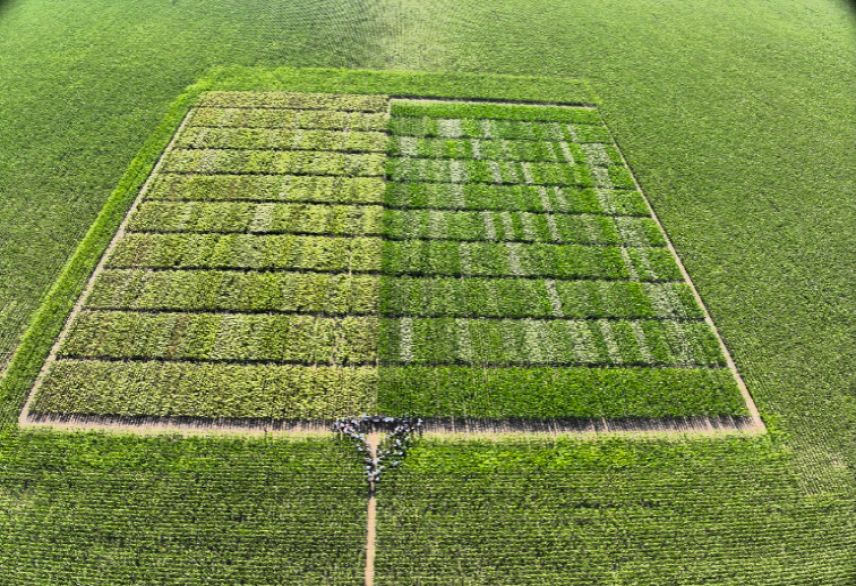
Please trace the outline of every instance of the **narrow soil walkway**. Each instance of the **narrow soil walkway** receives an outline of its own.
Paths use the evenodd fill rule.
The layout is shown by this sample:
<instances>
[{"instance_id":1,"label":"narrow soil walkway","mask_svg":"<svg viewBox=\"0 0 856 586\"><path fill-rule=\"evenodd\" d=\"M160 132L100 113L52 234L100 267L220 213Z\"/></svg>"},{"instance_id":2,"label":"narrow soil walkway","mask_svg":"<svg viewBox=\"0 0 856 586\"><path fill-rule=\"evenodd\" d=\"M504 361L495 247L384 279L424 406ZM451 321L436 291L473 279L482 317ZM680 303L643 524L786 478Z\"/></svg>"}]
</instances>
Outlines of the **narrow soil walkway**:
<instances>
[{"instance_id":1,"label":"narrow soil walkway","mask_svg":"<svg viewBox=\"0 0 856 586\"><path fill-rule=\"evenodd\" d=\"M368 503L367 520L366 566L365 567L365 586L373 586L374 578L374 564L376 548L376 512L377 508L376 495L376 486L374 481L370 481L370 490ZM381 432L374 432L369 434L367 438L370 448L370 456L373 460L377 458L377 450L381 437Z\"/></svg>"}]
</instances>

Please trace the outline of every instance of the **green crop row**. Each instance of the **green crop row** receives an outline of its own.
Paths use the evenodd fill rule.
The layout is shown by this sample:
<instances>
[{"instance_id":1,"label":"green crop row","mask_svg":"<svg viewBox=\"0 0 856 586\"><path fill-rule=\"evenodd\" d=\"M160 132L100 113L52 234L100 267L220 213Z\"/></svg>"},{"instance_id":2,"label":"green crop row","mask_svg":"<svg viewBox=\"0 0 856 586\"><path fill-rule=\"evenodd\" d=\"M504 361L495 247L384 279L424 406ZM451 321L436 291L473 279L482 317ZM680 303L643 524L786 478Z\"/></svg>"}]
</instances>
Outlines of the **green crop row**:
<instances>
[{"instance_id":1,"label":"green crop row","mask_svg":"<svg viewBox=\"0 0 856 586\"><path fill-rule=\"evenodd\" d=\"M132 233L125 236L117 245L107 262L108 268L197 268L206 269L229 268L252 269L292 269L343 272L347 271L370 272L381 270L382 242L380 238L362 237L340 237L291 235L201 234L160 234Z\"/></svg>"},{"instance_id":2,"label":"green crop row","mask_svg":"<svg viewBox=\"0 0 856 586\"><path fill-rule=\"evenodd\" d=\"M385 212L381 206L329 205L280 203L203 202L145 201L129 220L128 230L132 232L259 233L291 233L345 235L381 235Z\"/></svg>"},{"instance_id":3,"label":"green crop row","mask_svg":"<svg viewBox=\"0 0 856 586\"><path fill-rule=\"evenodd\" d=\"M485 211L480 212L437 210L405 210L391 209L384 212L383 231L384 236L391 239L436 239L514 241L601 244L636 246L666 246L666 241L658 225L651 218L615 218L607 216Z\"/></svg>"},{"instance_id":4,"label":"green crop row","mask_svg":"<svg viewBox=\"0 0 856 586\"><path fill-rule=\"evenodd\" d=\"M379 112L385 112L388 106L388 97L383 95L338 94L320 93L278 92L210 91L201 93L196 105L200 107L251 108L279 108Z\"/></svg>"},{"instance_id":5,"label":"green crop row","mask_svg":"<svg viewBox=\"0 0 856 586\"><path fill-rule=\"evenodd\" d=\"M380 204L384 201L385 187L383 178L375 177L297 176L288 175L282 176L189 175L157 174L145 195L145 199L155 200L232 201L242 200L358 204Z\"/></svg>"},{"instance_id":6,"label":"green crop row","mask_svg":"<svg viewBox=\"0 0 856 586\"><path fill-rule=\"evenodd\" d=\"M443 101L411 100L392 100L390 110L392 117L423 117L445 119L478 119L540 121L591 124L601 124L601 120L595 109L564 106L526 105L514 104Z\"/></svg>"},{"instance_id":7,"label":"green crop row","mask_svg":"<svg viewBox=\"0 0 856 586\"><path fill-rule=\"evenodd\" d=\"M280 362L304 364L347 365L371 363L377 361L378 318L350 316L340 318L319 317L308 315L165 313L102 311L83 311L76 318L58 354L64 358L93 358L147 360L152 359L179 361Z\"/></svg>"},{"instance_id":8,"label":"green crop row","mask_svg":"<svg viewBox=\"0 0 856 586\"><path fill-rule=\"evenodd\" d=\"M295 128L384 132L387 126L387 118L385 113L364 113L318 110L264 109L250 109L204 107L192 109L187 121L187 126L218 127L283 128Z\"/></svg>"},{"instance_id":9,"label":"green crop row","mask_svg":"<svg viewBox=\"0 0 856 586\"><path fill-rule=\"evenodd\" d=\"M373 367L312 367L289 365L254 365L176 362L119 362L60 360L53 364L31 406L34 413L84 414L122 416L163 416L220 418L325 419L373 411L376 403L377 369Z\"/></svg>"},{"instance_id":10,"label":"green crop row","mask_svg":"<svg viewBox=\"0 0 856 586\"><path fill-rule=\"evenodd\" d=\"M577 186L594 186L595 182L591 170L587 167L568 164L542 163L522 163L507 161L448 160L437 159L397 158L386 161L386 174L389 179L396 182L426 182L550 185ZM610 174L619 174L610 167Z\"/></svg>"},{"instance_id":11,"label":"green crop row","mask_svg":"<svg viewBox=\"0 0 856 586\"><path fill-rule=\"evenodd\" d=\"M385 174L385 156L381 154L349 154L325 151L224 150L208 149L174 149L164 160L164 170L168 172L210 174L287 174L379 177Z\"/></svg>"},{"instance_id":12,"label":"green crop row","mask_svg":"<svg viewBox=\"0 0 856 586\"><path fill-rule=\"evenodd\" d=\"M411 157L453 159L567 163L602 165L610 164L621 165L623 161L619 152L613 145L593 144L580 145L576 143L563 141L505 140L423 138L408 136L392 136L388 143L387 154L394 157Z\"/></svg>"},{"instance_id":13,"label":"green crop row","mask_svg":"<svg viewBox=\"0 0 856 586\"><path fill-rule=\"evenodd\" d=\"M423 208L518 211L606 214L650 217L650 212L640 192L633 190L602 190L554 187L538 187L523 185L460 184L454 183L387 183L386 188L385 202L388 207L403 208Z\"/></svg>"},{"instance_id":14,"label":"green crop row","mask_svg":"<svg viewBox=\"0 0 856 586\"><path fill-rule=\"evenodd\" d=\"M117 309L163 311L214 311L259 312L268 311L340 315L345 314L376 314L378 310L380 277L373 275L352 275L321 273L212 271L172 271L120 270L106 269L99 275L86 302L86 307L94 309Z\"/></svg>"},{"instance_id":15,"label":"green crop row","mask_svg":"<svg viewBox=\"0 0 856 586\"><path fill-rule=\"evenodd\" d=\"M434 278L391 277L383 276L380 281L380 314L392 316L436 317L503 317L630 318L659 318L700 319L704 317L690 287L683 283L649 284L627 282L591 281L544 281L532 279Z\"/></svg>"},{"instance_id":16,"label":"green crop row","mask_svg":"<svg viewBox=\"0 0 856 586\"><path fill-rule=\"evenodd\" d=\"M643 281L680 281L682 276L669 250L664 248L641 248L621 249L613 247L597 246L479 242L464 242L413 240L409 241L385 241L383 248L383 272L390 275L407 274L413 275L534 276L552 277L564 279L597 278L614 280L631 278L631 270ZM623 249L630 265L622 256Z\"/></svg>"},{"instance_id":17,"label":"green crop row","mask_svg":"<svg viewBox=\"0 0 856 586\"><path fill-rule=\"evenodd\" d=\"M618 365L659 366L724 366L725 362L717 339L705 322L684 322L655 320L617 321L606 320L528 319L410 318L393 319L382 318L379 330L379 357L384 364L442 365L453 364L476 365Z\"/></svg>"},{"instance_id":18,"label":"green crop row","mask_svg":"<svg viewBox=\"0 0 856 586\"><path fill-rule=\"evenodd\" d=\"M379 370L378 391L378 410L393 416L413 415L421 417L456 417L498 419L521 418L530 419L593 418L717 416L747 416L745 404L730 370L722 368L641 368L537 367L477 368L457 366L409 367L383 367Z\"/></svg>"},{"instance_id":19,"label":"green crop row","mask_svg":"<svg viewBox=\"0 0 856 586\"><path fill-rule=\"evenodd\" d=\"M269 149L292 150L326 150L352 152L385 152L388 139L385 133L377 132L277 129L255 128L233 128L187 127L176 139L174 146L178 148L219 149Z\"/></svg>"},{"instance_id":20,"label":"green crop row","mask_svg":"<svg viewBox=\"0 0 856 586\"><path fill-rule=\"evenodd\" d=\"M607 129L603 125L587 124L567 124L501 120L493 120L455 119L443 120L431 118L390 118L389 123L389 132L396 136L484 139L488 140L497 139L559 142L563 141L579 143L611 143L612 139Z\"/></svg>"}]
</instances>

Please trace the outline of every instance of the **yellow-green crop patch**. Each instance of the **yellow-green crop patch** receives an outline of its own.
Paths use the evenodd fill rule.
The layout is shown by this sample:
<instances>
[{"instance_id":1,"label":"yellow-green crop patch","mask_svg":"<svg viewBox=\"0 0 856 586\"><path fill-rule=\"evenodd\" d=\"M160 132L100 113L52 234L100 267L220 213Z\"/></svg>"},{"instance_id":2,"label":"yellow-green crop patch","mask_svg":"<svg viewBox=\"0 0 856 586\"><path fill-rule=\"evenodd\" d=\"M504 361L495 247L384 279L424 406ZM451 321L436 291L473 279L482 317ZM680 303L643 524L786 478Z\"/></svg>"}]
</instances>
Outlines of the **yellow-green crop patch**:
<instances>
[{"instance_id":1,"label":"yellow-green crop patch","mask_svg":"<svg viewBox=\"0 0 856 586\"><path fill-rule=\"evenodd\" d=\"M34 416L138 416L319 420L366 412L419 417L556 420L603 418L743 417L749 414L720 343L657 222L594 107L400 99L379 95L220 91L200 94L106 254L43 370L27 408Z\"/></svg>"}]
</instances>

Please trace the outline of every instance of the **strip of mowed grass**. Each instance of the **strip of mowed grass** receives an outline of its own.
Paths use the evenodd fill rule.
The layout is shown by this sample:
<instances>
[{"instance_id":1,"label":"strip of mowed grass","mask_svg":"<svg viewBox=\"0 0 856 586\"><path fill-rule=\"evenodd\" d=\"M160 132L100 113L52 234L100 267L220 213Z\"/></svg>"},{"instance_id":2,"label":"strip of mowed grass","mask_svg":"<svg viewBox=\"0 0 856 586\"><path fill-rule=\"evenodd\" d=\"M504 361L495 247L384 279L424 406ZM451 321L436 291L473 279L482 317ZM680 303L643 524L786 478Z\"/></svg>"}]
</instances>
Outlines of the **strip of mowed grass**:
<instances>
[{"instance_id":1,"label":"strip of mowed grass","mask_svg":"<svg viewBox=\"0 0 856 586\"><path fill-rule=\"evenodd\" d=\"M347 585L362 581L365 561L366 494L363 470L352 446L332 438L298 440L167 436L145 438L131 435L30 433L2 436L0 443L0 560L4 584L111 584L216 585L253 584Z\"/></svg>"},{"instance_id":2,"label":"strip of mowed grass","mask_svg":"<svg viewBox=\"0 0 856 586\"><path fill-rule=\"evenodd\" d=\"M844 499L818 499L805 493L791 471L793 457L764 439L664 440L601 439L595 442L567 439L526 439L495 441L422 440L399 467L389 471L378 494L376 585L447 584L465 576L468 584L572 585L626 583L650 586L669 584L776 584L847 583L851 503Z\"/></svg>"}]
</instances>

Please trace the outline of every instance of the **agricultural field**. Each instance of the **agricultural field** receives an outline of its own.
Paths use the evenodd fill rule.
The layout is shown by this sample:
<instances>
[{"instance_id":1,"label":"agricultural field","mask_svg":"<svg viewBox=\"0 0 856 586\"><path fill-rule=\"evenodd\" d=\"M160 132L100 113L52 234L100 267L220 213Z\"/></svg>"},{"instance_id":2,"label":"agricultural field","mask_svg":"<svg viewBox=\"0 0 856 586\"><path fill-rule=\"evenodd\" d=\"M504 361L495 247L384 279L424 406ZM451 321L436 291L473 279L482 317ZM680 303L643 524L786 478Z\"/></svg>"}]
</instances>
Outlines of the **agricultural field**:
<instances>
[{"instance_id":1,"label":"agricultural field","mask_svg":"<svg viewBox=\"0 0 856 586\"><path fill-rule=\"evenodd\" d=\"M10 0L0 3L0 506L0 586L89 584L508 585L852 586L856 581L856 405L853 359L853 159L856 20L848 4L835 0L491 2L183 0ZM381 437L401 420L342 434L330 432L331 419L363 413L425 419L422 435ZM389 450L378 470L365 439Z\"/></svg>"},{"instance_id":2,"label":"agricultural field","mask_svg":"<svg viewBox=\"0 0 856 586\"><path fill-rule=\"evenodd\" d=\"M44 368L27 408L32 416L178 417L277 420L326 420L361 413L438 418L547 419L697 417L748 419L750 415L718 340L657 223L595 108L391 99L384 95L205 91L194 104L104 256Z\"/></svg>"}]
</instances>

